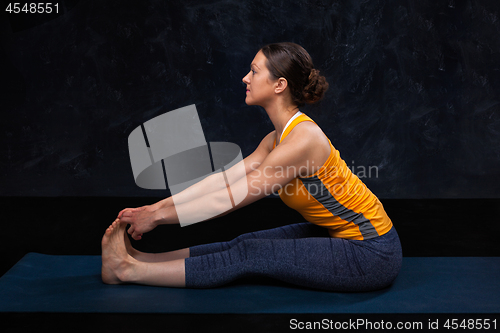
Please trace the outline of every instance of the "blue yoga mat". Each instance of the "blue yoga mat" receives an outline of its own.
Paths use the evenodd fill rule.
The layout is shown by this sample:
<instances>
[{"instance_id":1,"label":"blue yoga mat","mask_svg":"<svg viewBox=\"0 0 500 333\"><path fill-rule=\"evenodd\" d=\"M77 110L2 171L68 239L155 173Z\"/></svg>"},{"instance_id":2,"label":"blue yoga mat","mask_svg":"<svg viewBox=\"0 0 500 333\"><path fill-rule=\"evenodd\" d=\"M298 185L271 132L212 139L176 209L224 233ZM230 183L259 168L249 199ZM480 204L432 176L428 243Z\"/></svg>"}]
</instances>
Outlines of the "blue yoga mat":
<instances>
[{"instance_id":1,"label":"blue yoga mat","mask_svg":"<svg viewBox=\"0 0 500 333\"><path fill-rule=\"evenodd\" d=\"M104 285L100 278L101 260L100 256L57 256L29 253L0 279L0 312L48 312L71 313L163 313L208 314L319 313L500 313L500 257L414 257L404 258L401 272L394 284L389 288L375 292L359 293L339 293L310 290L277 283L237 283L214 289L185 289L154 287L135 285Z\"/></svg>"}]
</instances>

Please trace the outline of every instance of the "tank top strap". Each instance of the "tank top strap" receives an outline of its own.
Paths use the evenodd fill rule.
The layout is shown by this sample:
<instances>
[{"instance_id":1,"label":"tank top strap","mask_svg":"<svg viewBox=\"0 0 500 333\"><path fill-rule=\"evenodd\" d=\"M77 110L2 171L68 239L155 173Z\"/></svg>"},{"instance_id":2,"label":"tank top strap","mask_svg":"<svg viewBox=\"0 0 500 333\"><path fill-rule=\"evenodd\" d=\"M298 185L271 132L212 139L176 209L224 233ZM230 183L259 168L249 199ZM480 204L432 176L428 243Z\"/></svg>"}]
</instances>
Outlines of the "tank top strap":
<instances>
[{"instance_id":1,"label":"tank top strap","mask_svg":"<svg viewBox=\"0 0 500 333\"><path fill-rule=\"evenodd\" d=\"M310 121L314 123L315 123L311 118L306 115L302 113L302 114L295 118L291 123L284 131L281 136L280 141L281 143L285 137L292 131L295 126L304 121Z\"/></svg>"}]
</instances>

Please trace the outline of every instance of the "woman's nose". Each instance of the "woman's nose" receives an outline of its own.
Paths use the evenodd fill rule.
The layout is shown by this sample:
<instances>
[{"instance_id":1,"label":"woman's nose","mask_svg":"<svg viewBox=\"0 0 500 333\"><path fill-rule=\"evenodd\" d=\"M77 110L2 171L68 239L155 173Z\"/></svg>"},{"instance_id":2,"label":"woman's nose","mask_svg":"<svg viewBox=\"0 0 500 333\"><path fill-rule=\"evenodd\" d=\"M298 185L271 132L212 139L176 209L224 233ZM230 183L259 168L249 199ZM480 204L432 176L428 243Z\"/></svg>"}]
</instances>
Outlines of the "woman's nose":
<instances>
[{"instance_id":1,"label":"woman's nose","mask_svg":"<svg viewBox=\"0 0 500 333\"><path fill-rule=\"evenodd\" d=\"M243 76L242 82L245 84L249 84L249 79L248 78L249 74L247 74L244 78Z\"/></svg>"}]
</instances>

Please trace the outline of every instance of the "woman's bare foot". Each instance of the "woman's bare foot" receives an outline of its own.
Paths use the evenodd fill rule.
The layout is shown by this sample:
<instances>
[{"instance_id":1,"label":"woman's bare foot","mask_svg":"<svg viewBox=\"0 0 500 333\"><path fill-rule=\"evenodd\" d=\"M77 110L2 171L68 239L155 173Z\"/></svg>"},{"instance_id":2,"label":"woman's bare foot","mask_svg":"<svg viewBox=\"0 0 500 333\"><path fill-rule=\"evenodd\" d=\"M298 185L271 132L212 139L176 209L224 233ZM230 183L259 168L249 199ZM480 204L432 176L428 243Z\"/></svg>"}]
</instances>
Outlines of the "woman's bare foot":
<instances>
[{"instance_id":1,"label":"woman's bare foot","mask_svg":"<svg viewBox=\"0 0 500 333\"><path fill-rule=\"evenodd\" d=\"M145 253L135 249L132 245L130 240L129 237L125 231L124 233L124 240L126 249L128 254L132 257L138 261L145 262L156 262L154 259L156 255L157 254L151 253Z\"/></svg>"},{"instance_id":2,"label":"woman's bare foot","mask_svg":"<svg viewBox=\"0 0 500 333\"><path fill-rule=\"evenodd\" d=\"M125 234L126 225L115 220L112 225L109 226L104 235L102 241L102 279L104 283L111 284L118 284L131 281L133 272L134 272L135 259L128 254L126 244L125 237L127 237Z\"/></svg>"},{"instance_id":3,"label":"woman's bare foot","mask_svg":"<svg viewBox=\"0 0 500 333\"><path fill-rule=\"evenodd\" d=\"M148 253L142 252L134 248L131 243L130 239L126 231L123 234L125 247L128 254L130 256L139 262L149 263L169 261L180 259L184 259L189 257L189 248L187 248L161 253ZM120 223L118 218L116 221L117 224L126 224L124 223ZM111 227L109 228L113 227L114 223Z\"/></svg>"},{"instance_id":4,"label":"woman's bare foot","mask_svg":"<svg viewBox=\"0 0 500 333\"><path fill-rule=\"evenodd\" d=\"M126 232L124 232L124 240L126 249L128 254L133 257L136 258L138 251L132 247L130 240Z\"/></svg>"}]
</instances>

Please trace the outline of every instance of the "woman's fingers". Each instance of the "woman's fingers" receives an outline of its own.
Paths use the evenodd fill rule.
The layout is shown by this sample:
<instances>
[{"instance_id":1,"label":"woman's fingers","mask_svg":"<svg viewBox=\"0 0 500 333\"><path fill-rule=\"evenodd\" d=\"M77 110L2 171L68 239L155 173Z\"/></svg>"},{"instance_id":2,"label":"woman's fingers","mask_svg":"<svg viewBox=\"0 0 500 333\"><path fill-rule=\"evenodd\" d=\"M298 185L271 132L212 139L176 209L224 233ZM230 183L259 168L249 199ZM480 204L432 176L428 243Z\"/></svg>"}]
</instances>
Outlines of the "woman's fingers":
<instances>
[{"instance_id":1,"label":"woman's fingers","mask_svg":"<svg viewBox=\"0 0 500 333\"><path fill-rule=\"evenodd\" d=\"M143 233L138 233L135 227L136 226L130 225L132 226L128 229L128 233L136 240L142 238Z\"/></svg>"},{"instance_id":2,"label":"woman's fingers","mask_svg":"<svg viewBox=\"0 0 500 333\"><path fill-rule=\"evenodd\" d=\"M142 237L142 233L137 232L135 227L131 226L128 231L128 232L134 240L140 240Z\"/></svg>"},{"instance_id":3,"label":"woman's fingers","mask_svg":"<svg viewBox=\"0 0 500 333\"><path fill-rule=\"evenodd\" d=\"M139 207L137 208L126 208L121 211L120 212L117 219L122 223L126 223L130 225L130 226L127 232L131 235L134 240L140 240L144 233L136 231L137 225L141 228L143 228L142 224L144 223L144 218L141 219L141 213L146 207Z\"/></svg>"},{"instance_id":4,"label":"woman's fingers","mask_svg":"<svg viewBox=\"0 0 500 333\"><path fill-rule=\"evenodd\" d=\"M129 217L123 216L120 219L119 217L119 221L123 223L131 224L131 219Z\"/></svg>"},{"instance_id":5,"label":"woman's fingers","mask_svg":"<svg viewBox=\"0 0 500 333\"><path fill-rule=\"evenodd\" d=\"M131 208L126 208L122 210L118 213L118 217L116 218L121 218L124 212L130 209Z\"/></svg>"},{"instance_id":6,"label":"woman's fingers","mask_svg":"<svg viewBox=\"0 0 500 333\"><path fill-rule=\"evenodd\" d=\"M133 215L133 211L130 209L125 210L122 214L122 217L131 217Z\"/></svg>"},{"instance_id":7,"label":"woman's fingers","mask_svg":"<svg viewBox=\"0 0 500 333\"><path fill-rule=\"evenodd\" d=\"M122 210L118 213L118 218L124 217L122 216L126 213L130 213L140 210L144 209L142 207L138 207L136 208L126 208Z\"/></svg>"}]
</instances>

